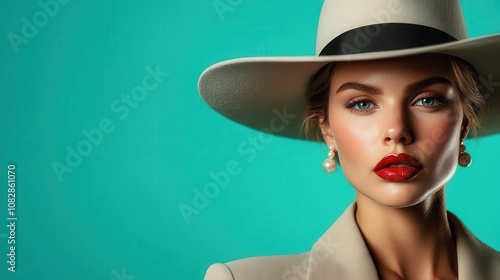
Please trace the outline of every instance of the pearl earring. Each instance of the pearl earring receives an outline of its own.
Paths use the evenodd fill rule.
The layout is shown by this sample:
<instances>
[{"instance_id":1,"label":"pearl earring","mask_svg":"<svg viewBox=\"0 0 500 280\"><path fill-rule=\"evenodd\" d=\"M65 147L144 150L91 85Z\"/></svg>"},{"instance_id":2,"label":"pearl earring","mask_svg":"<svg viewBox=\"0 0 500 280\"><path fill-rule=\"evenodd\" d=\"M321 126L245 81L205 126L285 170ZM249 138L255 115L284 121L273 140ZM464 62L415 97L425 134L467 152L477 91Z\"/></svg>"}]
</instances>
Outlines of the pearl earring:
<instances>
[{"instance_id":1,"label":"pearl earring","mask_svg":"<svg viewBox=\"0 0 500 280\"><path fill-rule=\"evenodd\" d=\"M466 152L466 148L464 144L461 144L459 150L458 164L463 167L467 167L471 165L472 161L472 159L469 153Z\"/></svg>"},{"instance_id":2,"label":"pearl earring","mask_svg":"<svg viewBox=\"0 0 500 280\"><path fill-rule=\"evenodd\" d=\"M336 167L336 162L334 161L335 153L332 146L329 146L328 158L324 160L322 165L325 172L329 173L333 173L335 171Z\"/></svg>"}]
</instances>

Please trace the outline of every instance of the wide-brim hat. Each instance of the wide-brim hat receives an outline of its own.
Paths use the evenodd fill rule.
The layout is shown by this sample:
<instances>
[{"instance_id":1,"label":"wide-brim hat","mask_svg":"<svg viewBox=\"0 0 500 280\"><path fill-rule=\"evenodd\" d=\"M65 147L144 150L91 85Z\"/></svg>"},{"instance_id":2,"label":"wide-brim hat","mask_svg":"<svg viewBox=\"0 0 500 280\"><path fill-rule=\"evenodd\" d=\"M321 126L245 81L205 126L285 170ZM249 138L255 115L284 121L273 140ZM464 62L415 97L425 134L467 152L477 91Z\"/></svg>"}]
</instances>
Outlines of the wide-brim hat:
<instances>
[{"instance_id":1,"label":"wide-brim hat","mask_svg":"<svg viewBox=\"0 0 500 280\"><path fill-rule=\"evenodd\" d=\"M470 63L478 71L481 94L486 98L486 107L480 119L485 131L479 136L500 133L500 34L468 39L462 11L459 0L424 0L414 1L392 0L325 0L319 20L316 45L316 56L274 57L255 57L234 59L212 65L202 73L198 83L200 93L205 102L222 115L244 125L266 132L293 138L306 139L301 129L308 102L305 94L313 76L322 67L330 62L340 62L383 59L430 53L446 54L460 58Z\"/></svg>"}]
</instances>

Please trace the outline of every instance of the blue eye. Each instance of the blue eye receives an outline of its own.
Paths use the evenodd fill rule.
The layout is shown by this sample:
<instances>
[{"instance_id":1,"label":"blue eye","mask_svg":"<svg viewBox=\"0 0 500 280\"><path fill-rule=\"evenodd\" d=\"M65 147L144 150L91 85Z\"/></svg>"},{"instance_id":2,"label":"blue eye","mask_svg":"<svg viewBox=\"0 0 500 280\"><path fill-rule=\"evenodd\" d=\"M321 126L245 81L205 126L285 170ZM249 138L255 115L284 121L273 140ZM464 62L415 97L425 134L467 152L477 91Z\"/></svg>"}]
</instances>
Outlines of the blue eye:
<instances>
[{"instance_id":1,"label":"blue eye","mask_svg":"<svg viewBox=\"0 0 500 280\"><path fill-rule=\"evenodd\" d=\"M439 105L443 103L443 101L438 98L429 97L425 97L418 100L415 104L416 105L429 107L430 106L434 106Z\"/></svg>"},{"instance_id":2,"label":"blue eye","mask_svg":"<svg viewBox=\"0 0 500 280\"><path fill-rule=\"evenodd\" d=\"M372 109L376 108L376 104L375 104L371 101L369 99L361 98L357 98L344 103L344 107L356 113L370 113Z\"/></svg>"},{"instance_id":3,"label":"blue eye","mask_svg":"<svg viewBox=\"0 0 500 280\"><path fill-rule=\"evenodd\" d=\"M358 110L365 110L369 109L373 107L373 103L372 103L369 101L358 101L353 104L352 108L354 108Z\"/></svg>"}]
</instances>

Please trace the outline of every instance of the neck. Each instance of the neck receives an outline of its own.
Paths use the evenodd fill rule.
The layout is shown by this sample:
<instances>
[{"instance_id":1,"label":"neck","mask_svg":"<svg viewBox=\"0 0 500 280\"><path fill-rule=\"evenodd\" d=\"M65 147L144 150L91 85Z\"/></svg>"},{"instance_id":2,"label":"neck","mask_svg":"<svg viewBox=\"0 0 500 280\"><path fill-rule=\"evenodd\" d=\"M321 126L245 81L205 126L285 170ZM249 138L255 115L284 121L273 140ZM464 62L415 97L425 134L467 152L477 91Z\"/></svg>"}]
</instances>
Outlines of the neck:
<instances>
[{"instance_id":1,"label":"neck","mask_svg":"<svg viewBox=\"0 0 500 280\"><path fill-rule=\"evenodd\" d=\"M382 279L388 278L415 279L455 278L458 270L457 265L456 248L449 224L445 206L444 191L443 188L432 197L414 206L402 208L393 208L382 205L360 194L357 195L357 201L356 220L362 234L369 249L380 277Z\"/></svg>"}]
</instances>

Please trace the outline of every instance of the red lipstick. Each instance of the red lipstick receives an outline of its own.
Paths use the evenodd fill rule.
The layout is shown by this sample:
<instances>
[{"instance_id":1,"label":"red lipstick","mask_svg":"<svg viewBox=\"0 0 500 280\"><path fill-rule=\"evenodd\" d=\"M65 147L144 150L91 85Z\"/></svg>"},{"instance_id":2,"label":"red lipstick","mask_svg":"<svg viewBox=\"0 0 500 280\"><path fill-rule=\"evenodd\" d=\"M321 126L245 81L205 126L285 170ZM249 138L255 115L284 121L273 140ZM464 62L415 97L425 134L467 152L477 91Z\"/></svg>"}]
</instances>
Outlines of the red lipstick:
<instances>
[{"instance_id":1,"label":"red lipstick","mask_svg":"<svg viewBox=\"0 0 500 280\"><path fill-rule=\"evenodd\" d=\"M374 172L380 177L385 180L398 182L401 181L405 181L409 180L413 178L422 171L422 167L416 159L407 154L402 153L397 155L393 154L390 154L381 159L374 169Z\"/></svg>"}]
</instances>

